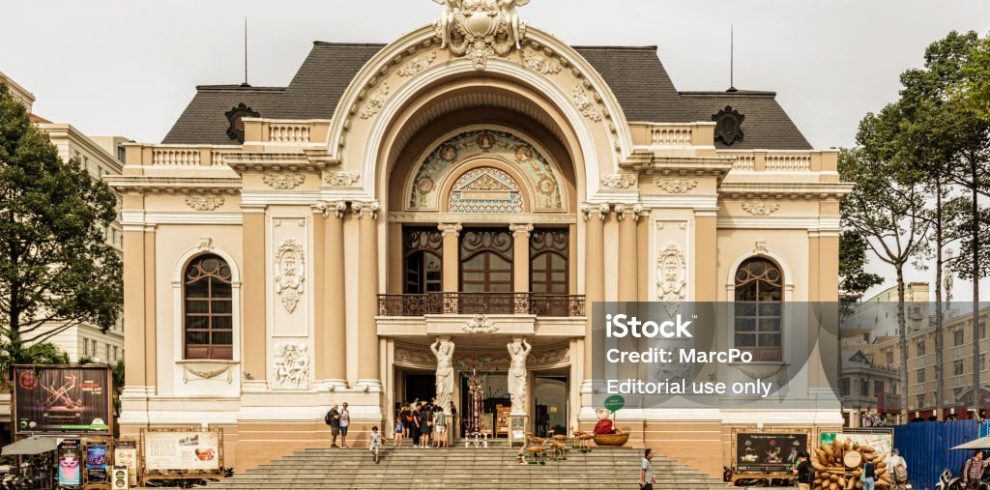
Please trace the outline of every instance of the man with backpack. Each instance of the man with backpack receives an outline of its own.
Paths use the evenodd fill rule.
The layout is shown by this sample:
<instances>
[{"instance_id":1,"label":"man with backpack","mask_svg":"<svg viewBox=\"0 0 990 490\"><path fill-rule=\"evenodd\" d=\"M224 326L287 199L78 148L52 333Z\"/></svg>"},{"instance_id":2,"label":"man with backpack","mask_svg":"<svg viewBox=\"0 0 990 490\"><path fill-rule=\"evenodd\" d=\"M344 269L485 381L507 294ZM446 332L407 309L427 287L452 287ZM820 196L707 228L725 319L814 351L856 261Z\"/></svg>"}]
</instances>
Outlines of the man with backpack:
<instances>
[{"instance_id":1,"label":"man with backpack","mask_svg":"<svg viewBox=\"0 0 990 490\"><path fill-rule=\"evenodd\" d=\"M899 490L904 489L908 480L908 476L906 463L903 457L899 455L899 450L894 448L888 456L884 460L887 469L892 475L894 479L894 489Z\"/></svg>"},{"instance_id":2,"label":"man with backpack","mask_svg":"<svg viewBox=\"0 0 990 490\"><path fill-rule=\"evenodd\" d=\"M814 479L814 470L810 464L809 455L807 452L802 452L798 454L798 463L793 471L797 476L796 480L798 490L810 490Z\"/></svg>"},{"instance_id":3,"label":"man with backpack","mask_svg":"<svg viewBox=\"0 0 990 490\"><path fill-rule=\"evenodd\" d=\"M325 417L325 423L330 426L332 438L332 448L337 448L337 438L340 434L340 428L341 412L339 411L337 403L333 403L331 408L327 413Z\"/></svg>"},{"instance_id":4,"label":"man with backpack","mask_svg":"<svg viewBox=\"0 0 990 490\"><path fill-rule=\"evenodd\" d=\"M983 474L987 466L987 461L984 460L984 454L982 450L977 450L972 457L966 461L961 477L962 477L964 487L968 490L973 489L978 489L981 482Z\"/></svg>"}]
</instances>

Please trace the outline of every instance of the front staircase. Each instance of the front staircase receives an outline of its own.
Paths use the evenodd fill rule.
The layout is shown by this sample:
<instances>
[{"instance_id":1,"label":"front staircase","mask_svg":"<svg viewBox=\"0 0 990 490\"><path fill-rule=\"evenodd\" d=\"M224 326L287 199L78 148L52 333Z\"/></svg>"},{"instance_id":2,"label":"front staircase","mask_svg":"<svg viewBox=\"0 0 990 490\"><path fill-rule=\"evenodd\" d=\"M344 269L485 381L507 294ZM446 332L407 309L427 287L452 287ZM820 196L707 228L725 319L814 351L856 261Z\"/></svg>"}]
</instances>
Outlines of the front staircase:
<instances>
[{"instance_id":1,"label":"front staircase","mask_svg":"<svg viewBox=\"0 0 990 490\"><path fill-rule=\"evenodd\" d=\"M548 462L544 465L519 464L517 460L518 448L510 448L503 442L488 448L416 448L406 445L397 448L385 447L379 465L375 465L367 448L317 448L304 450L208 486L209 490L370 489L461 489L506 490L539 489L638 489L642 450L630 448L596 448L586 453L570 449L564 461ZM656 489L698 490L725 489L724 483L660 456L654 456L653 465L657 482Z\"/></svg>"}]
</instances>

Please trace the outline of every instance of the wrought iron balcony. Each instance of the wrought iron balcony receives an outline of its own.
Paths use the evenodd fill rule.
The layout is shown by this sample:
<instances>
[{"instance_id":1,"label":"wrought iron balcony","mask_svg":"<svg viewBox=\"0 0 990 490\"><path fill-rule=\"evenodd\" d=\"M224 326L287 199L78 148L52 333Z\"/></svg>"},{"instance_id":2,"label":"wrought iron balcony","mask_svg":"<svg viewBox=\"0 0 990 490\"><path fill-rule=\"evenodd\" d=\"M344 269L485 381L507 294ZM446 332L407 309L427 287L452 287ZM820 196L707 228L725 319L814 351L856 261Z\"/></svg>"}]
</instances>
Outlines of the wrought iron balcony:
<instances>
[{"instance_id":1,"label":"wrought iron balcony","mask_svg":"<svg viewBox=\"0 0 990 490\"><path fill-rule=\"evenodd\" d=\"M430 314L527 314L542 317L579 317L585 315L585 296L578 295L524 293L429 293L417 294L379 295L379 316L422 316Z\"/></svg>"}]
</instances>

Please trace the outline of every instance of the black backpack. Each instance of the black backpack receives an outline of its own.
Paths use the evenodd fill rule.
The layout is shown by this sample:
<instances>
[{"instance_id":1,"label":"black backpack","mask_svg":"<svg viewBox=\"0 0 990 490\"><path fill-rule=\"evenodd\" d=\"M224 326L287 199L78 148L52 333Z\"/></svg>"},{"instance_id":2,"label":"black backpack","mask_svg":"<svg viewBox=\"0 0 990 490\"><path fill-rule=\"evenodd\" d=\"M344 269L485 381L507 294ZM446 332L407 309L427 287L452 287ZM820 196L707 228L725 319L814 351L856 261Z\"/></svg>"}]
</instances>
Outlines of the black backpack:
<instances>
[{"instance_id":1,"label":"black backpack","mask_svg":"<svg viewBox=\"0 0 990 490\"><path fill-rule=\"evenodd\" d=\"M331 409L326 413L324 421L325 421L325 424L329 426L332 425L332 420L331 413L334 411Z\"/></svg>"}]
</instances>

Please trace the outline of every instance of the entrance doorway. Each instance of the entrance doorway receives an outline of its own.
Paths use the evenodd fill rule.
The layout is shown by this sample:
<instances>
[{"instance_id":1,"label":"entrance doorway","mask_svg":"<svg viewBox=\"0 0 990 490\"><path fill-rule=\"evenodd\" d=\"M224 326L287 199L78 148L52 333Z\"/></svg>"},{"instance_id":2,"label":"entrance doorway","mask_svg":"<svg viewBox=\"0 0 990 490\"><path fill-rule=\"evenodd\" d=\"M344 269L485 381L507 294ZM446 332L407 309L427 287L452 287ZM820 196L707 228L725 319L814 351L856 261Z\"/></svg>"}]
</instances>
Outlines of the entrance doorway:
<instances>
[{"instance_id":1,"label":"entrance doorway","mask_svg":"<svg viewBox=\"0 0 990 490\"><path fill-rule=\"evenodd\" d=\"M552 430L554 434L568 434L567 426L568 416L568 380L566 376L560 375L544 375L538 374L534 376L533 396L534 410L532 415L534 419L534 432L537 437L548 437Z\"/></svg>"},{"instance_id":2,"label":"entrance doorway","mask_svg":"<svg viewBox=\"0 0 990 490\"><path fill-rule=\"evenodd\" d=\"M424 401L429 401L436 396L436 378L435 374L418 373L407 373L405 376L404 391L402 401L409 402L418 399Z\"/></svg>"}]
</instances>

